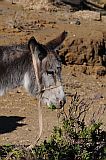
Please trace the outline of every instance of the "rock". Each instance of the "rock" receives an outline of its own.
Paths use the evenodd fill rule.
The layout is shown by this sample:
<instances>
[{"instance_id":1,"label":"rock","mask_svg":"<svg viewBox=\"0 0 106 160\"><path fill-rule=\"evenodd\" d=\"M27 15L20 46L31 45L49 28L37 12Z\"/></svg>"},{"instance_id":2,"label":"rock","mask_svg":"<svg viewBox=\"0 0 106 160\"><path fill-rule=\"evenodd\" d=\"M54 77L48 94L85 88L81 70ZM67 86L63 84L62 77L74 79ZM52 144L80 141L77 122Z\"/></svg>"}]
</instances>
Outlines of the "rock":
<instances>
[{"instance_id":1,"label":"rock","mask_svg":"<svg viewBox=\"0 0 106 160\"><path fill-rule=\"evenodd\" d=\"M101 4L100 0L99 1L97 0L83 0L83 3L87 5L89 7L93 9L98 9L96 8L100 9L104 9L104 3L102 2Z\"/></svg>"},{"instance_id":2,"label":"rock","mask_svg":"<svg viewBox=\"0 0 106 160\"><path fill-rule=\"evenodd\" d=\"M98 68L96 72L96 73L98 76L102 76L106 75L106 67L101 66L101 67Z\"/></svg>"},{"instance_id":3,"label":"rock","mask_svg":"<svg viewBox=\"0 0 106 160\"><path fill-rule=\"evenodd\" d=\"M106 74L106 67L104 66L94 66L91 71L91 74L96 75L96 78L98 78L102 76L105 76Z\"/></svg>"},{"instance_id":4,"label":"rock","mask_svg":"<svg viewBox=\"0 0 106 160\"><path fill-rule=\"evenodd\" d=\"M93 100L98 100L104 97L102 95L101 93L96 93L93 98Z\"/></svg>"},{"instance_id":5,"label":"rock","mask_svg":"<svg viewBox=\"0 0 106 160\"><path fill-rule=\"evenodd\" d=\"M65 43L68 45L64 47L60 53L61 55L65 56L65 61L66 59L67 64L72 64L83 65L85 63L88 65L92 66L96 65L97 66L101 66L105 64L106 64L105 47L104 42L103 35L101 35L101 40L100 37L96 39L96 37L95 39L96 35L93 39L93 37L88 39L84 38L79 38L73 37L73 40L69 39L66 41L69 41ZM68 52L65 52L66 51Z\"/></svg>"},{"instance_id":6,"label":"rock","mask_svg":"<svg viewBox=\"0 0 106 160\"><path fill-rule=\"evenodd\" d=\"M100 0L100 4L106 4L106 0Z\"/></svg>"},{"instance_id":7,"label":"rock","mask_svg":"<svg viewBox=\"0 0 106 160\"><path fill-rule=\"evenodd\" d=\"M47 4L51 1L49 0L42 0L44 1L40 0L39 1L37 0L5 0L11 2L13 4L20 4L21 5L25 8L30 9L39 9L48 7L48 5Z\"/></svg>"},{"instance_id":8,"label":"rock","mask_svg":"<svg viewBox=\"0 0 106 160\"><path fill-rule=\"evenodd\" d=\"M73 5L80 5L82 1L83 0L58 0L61 2L67 3Z\"/></svg>"},{"instance_id":9,"label":"rock","mask_svg":"<svg viewBox=\"0 0 106 160\"><path fill-rule=\"evenodd\" d=\"M80 18L78 19L83 18L85 20L91 20L89 21L94 20L100 21L101 19L101 17L100 12L90 11L86 10L84 11L78 11L74 13L73 14L73 18Z\"/></svg>"},{"instance_id":10,"label":"rock","mask_svg":"<svg viewBox=\"0 0 106 160\"><path fill-rule=\"evenodd\" d=\"M72 20L71 19L70 24L74 24L79 25L81 24L80 20L77 18Z\"/></svg>"}]
</instances>

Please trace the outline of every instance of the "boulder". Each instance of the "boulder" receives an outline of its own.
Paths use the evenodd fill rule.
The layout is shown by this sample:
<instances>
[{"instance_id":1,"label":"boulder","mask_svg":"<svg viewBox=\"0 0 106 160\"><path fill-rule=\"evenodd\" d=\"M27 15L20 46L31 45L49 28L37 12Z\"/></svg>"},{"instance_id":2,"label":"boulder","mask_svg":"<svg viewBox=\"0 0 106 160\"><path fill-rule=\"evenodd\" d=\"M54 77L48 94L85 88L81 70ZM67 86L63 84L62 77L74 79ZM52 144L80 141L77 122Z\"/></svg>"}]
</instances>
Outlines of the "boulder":
<instances>
[{"instance_id":1,"label":"boulder","mask_svg":"<svg viewBox=\"0 0 106 160\"><path fill-rule=\"evenodd\" d=\"M59 0L59 1L73 5L80 5L82 1L83 0Z\"/></svg>"},{"instance_id":2,"label":"boulder","mask_svg":"<svg viewBox=\"0 0 106 160\"><path fill-rule=\"evenodd\" d=\"M78 19L82 18L86 20L91 20L89 21L94 20L100 21L101 19L101 17L100 12L91 11L87 10L83 10L85 11L78 11L74 13L73 14L73 18L80 18Z\"/></svg>"},{"instance_id":3,"label":"boulder","mask_svg":"<svg viewBox=\"0 0 106 160\"><path fill-rule=\"evenodd\" d=\"M86 37L81 37L83 38L78 37L78 38L76 37L72 39L69 38L64 45L63 49L60 50L60 55L61 53L64 57L65 55L65 59L67 63L68 64L72 64L81 65L86 64L88 66L104 66L106 64L106 60L105 56L106 58L105 47L105 43L102 32L97 38L96 35L96 31L95 33L91 35L91 38L89 35L89 39L86 35ZM97 34L98 36L98 33Z\"/></svg>"}]
</instances>

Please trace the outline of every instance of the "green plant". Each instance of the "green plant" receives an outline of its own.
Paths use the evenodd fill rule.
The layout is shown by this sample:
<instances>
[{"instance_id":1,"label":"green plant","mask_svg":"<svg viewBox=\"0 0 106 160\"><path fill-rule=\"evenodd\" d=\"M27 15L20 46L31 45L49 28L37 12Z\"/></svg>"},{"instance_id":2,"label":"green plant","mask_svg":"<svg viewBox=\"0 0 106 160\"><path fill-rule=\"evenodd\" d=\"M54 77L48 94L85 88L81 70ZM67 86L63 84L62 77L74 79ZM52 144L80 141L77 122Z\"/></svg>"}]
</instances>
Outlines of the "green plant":
<instances>
[{"instance_id":1,"label":"green plant","mask_svg":"<svg viewBox=\"0 0 106 160\"><path fill-rule=\"evenodd\" d=\"M85 100L80 100L80 95L79 97L76 93L73 97L73 98L69 107L68 114L63 113L61 114L62 118L62 122L60 127L54 127L54 129L50 139L47 141L45 141L39 146L35 149L35 153L37 157L37 159L42 160L70 160L68 159L77 160L100 160L104 159L106 155L105 148L106 137L106 133L100 129L101 125L102 125L99 121L97 124L94 120L91 124L87 126L85 123L85 116L89 108L90 103L83 101Z\"/></svg>"},{"instance_id":2,"label":"green plant","mask_svg":"<svg viewBox=\"0 0 106 160\"><path fill-rule=\"evenodd\" d=\"M15 159L20 159L18 158L22 157L23 154L21 150L20 150L16 147L9 144L7 145L3 145L5 146L0 147L0 157L4 160L6 156L7 158L8 156L8 160L11 156L11 160L12 158Z\"/></svg>"}]
</instances>

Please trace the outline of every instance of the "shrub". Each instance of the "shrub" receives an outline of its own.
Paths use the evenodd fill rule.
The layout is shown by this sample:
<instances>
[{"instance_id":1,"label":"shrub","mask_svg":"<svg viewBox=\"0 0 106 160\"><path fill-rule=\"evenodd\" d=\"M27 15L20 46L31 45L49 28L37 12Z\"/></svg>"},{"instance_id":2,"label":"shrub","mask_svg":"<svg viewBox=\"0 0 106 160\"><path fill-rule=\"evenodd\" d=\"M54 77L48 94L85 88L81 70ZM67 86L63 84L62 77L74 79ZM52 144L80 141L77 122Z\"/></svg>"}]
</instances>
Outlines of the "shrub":
<instances>
[{"instance_id":1,"label":"shrub","mask_svg":"<svg viewBox=\"0 0 106 160\"><path fill-rule=\"evenodd\" d=\"M35 152L37 157L37 159L46 160L100 160L105 158L106 154L106 133L100 129L101 125L103 125L99 122L97 123L93 120L91 124L87 126L85 123L85 116L89 108L90 103L87 103L83 101L85 100L80 100L80 97L76 94L75 94L72 99L71 103L69 107L68 114L62 113L62 122L61 126L57 127L54 127L53 133L52 134L50 140L45 141L39 146L35 148Z\"/></svg>"},{"instance_id":2,"label":"shrub","mask_svg":"<svg viewBox=\"0 0 106 160\"><path fill-rule=\"evenodd\" d=\"M90 125L86 125L85 121L85 117L87 112L89 109L90 103L83 101L85 100L80 100L80 95L79 97L76 93L73 97L67 114L63 111L60 115L61 121L60 125L55 127L54 128L53 132L49 140L45 140L41 145L35 146L32 150L28 151L24 146L20 147L13 146L9 145L5 146L1 146L0 151L0 159L3 160L13 160L11 159L20 160L106 160L106 132L100 129L102 124L99 121L98 123L94 121L94 118L92 121Z\"/></svg>"}]
</instances>

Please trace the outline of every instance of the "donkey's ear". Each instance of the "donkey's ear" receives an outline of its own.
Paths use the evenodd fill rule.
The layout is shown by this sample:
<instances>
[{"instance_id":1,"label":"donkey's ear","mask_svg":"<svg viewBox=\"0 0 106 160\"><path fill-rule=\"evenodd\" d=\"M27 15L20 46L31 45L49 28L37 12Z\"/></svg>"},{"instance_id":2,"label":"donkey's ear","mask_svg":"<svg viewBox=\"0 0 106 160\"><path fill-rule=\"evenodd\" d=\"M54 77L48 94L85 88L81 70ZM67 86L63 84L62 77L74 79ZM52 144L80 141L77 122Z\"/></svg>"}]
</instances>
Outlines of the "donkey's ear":
<instances>
[{"instance_id":1,"label":"donkey's ear","mask_svg":"<svg viewBox=\"0 0 106 160\"><path fill-rule=\"evenodd\" d=\"M38 57L40 61L44 59L47 55L47 50L45 46L36 41L37 40L33 37L31 37L28 43L28 46L31 51L31 53L35 55L37 59Z\"/></svg>"},{"instance_id":2,"label":"donkey's ear","mask_svg":"<svg viewBox=\"0 0 106 160\"><path fill-rule=\"evenodd\" d=\"M62 43L66 37L68 33L69 32L64 31L54 39L50 41L47 43L46 42L46 47L50 50L56 50L58 47L59 49L59 47Z\"/></svg>"},{"instance_id":3,"label":"donkey's ear","mask_svg":"<svg viewBox=\"0 0 106 160\"><path fill-rule=\"evenodd\" d=\"M31 52L32 56L32 61L35 73L36 76L36 80L38 85L38 90L39 92L41 88L40 83L40 73L39 75L40 71L41 68L40 67L40 62L38 56L39 51L37 51L38 43L35 39L34 37L31 37L28 43L28 46Z\"/></svg>"},{"instance_id":4,"label":"donkey's ear","mask_svg":"<svg viewBox=\"0 0 106 160\"><path fill-rule=\"evenodd\" d=\"M35 47L38 43L34 37L31 37L28 42L28 47L32 52L33 50L33 54L34 52Z\"/></svg>"}]
</instances>

